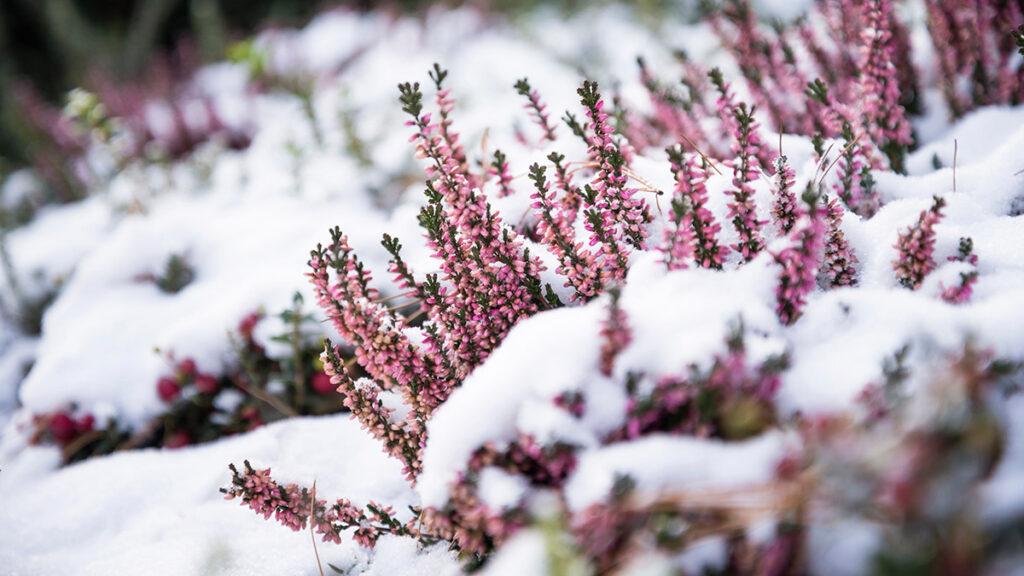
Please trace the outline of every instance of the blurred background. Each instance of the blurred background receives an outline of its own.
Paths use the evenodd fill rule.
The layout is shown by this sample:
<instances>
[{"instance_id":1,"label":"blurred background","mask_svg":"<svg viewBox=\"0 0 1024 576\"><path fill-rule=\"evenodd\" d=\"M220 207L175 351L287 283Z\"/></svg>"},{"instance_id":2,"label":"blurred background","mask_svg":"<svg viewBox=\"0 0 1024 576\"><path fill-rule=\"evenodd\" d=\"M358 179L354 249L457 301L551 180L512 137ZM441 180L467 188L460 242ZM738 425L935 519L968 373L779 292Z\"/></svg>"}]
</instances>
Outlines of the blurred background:
<instances>
[{"instance_id":1,"label":"blurred background","mask_svg":"<svg viewBox=\"0 0 1024 576\"><path fill-rule=\"evenodd\" d=\"M154 89L167 88L201 63L224 59L231 44L269 26L300 26L318 12L338 6L359 10L383 10L406 13L426 10L432 5L473 5L499 15L512 16L546 4L568 11L595 3L581 0L384 0L5 0L0 3L0 177L20 166L51 164L45 172L59 171L61 144L48 129L47 107L62 107L68 90L80 86L93 91L145 86ZM671 0L642 0L635 2L642 11L663 9ZM65 181L57 193L74 196L73 184Z\"/></svg>"}]
</instances>

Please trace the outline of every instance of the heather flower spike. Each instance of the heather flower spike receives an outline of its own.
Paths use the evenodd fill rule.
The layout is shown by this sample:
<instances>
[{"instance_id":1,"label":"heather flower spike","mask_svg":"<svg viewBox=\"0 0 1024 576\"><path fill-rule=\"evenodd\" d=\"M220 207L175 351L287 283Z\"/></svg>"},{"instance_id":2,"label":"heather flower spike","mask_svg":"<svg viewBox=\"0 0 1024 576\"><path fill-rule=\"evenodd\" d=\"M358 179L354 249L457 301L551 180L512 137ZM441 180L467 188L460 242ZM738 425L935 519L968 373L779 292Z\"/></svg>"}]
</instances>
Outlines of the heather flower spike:
<instances>
[{"instance_id":1,"label":"heather flower spike","mask_svg":"<svg viewBox=\"0 0 1024 576\"><path fill-rule=\"evenodd\" d=\"M632 342L632 335L625 312L620 308L620 298L621 294L619 288L613 288L608 291L609 295L608 315L601 329L602 343L599 366L601 373L608 377L612 375L616 358Z\"/></svg>"},{"instance_id":2,"label":"heather flower spike","mask_svg":"<svg viewBox=\"0 0 1024 576\"><path fill-rule=\"evenodd\" d=\"M733 151L736 157L731 161L733 171L732 188L729 193L734 200L728 204L728 214L739 236L739 242L731 247L739 253L744 263L752 260L766 245L761 233L762 221L758 220L754 198L754 190L751 184L758 179L757 164L757 154L762 144L756 132L757 124L753 117L753 110L748 110L742 102L736 108L734 115L735 119Z\"/></svg>"},{"instance_id":3,"label":"heather flower spike","mask_svg":"<svg viewBox=\"0 0 1024 576\"><path fill-rule=\"evenodd\" d=\"M535 192L531 197L534 201L532 207L540 213L540 220L537 226L537 233L541 240L557 258L559 263L557 272L566 279L565 287L572 287L575 292L574 300L589 300L600 292L602 285L600 269L597 265L595 255L581 243L575 241L575 234L571 224L564 216L564 212L559 211L555 201L555 195L545 175L546 168L535 163L530 168L530 179L534 182Z\"/></svg>"},{"instance_id":4,"label":"heather flower spike","mask_svg":"<svg viewBox=\"0 0 1024 576\"><path fill-rule=\"evenodd\" d=\"M670 224L664 231L664 241L661 251L663 255L663 261L668 270L680 270L688 268L688 262L694 255L694 242L692 226L692 207L689 199L684 196L676 196L671 201Z\"/></svg>"},{"instance_id":5,"label":"heather flower spike","mask_svg":"<svg viewBox=\"0 0 1024 576\"><path fill-rule=\"evenodd\" d=\"M958 253L946 259L951 262L961 262L970 265L972 269L960 273L960 280L957 285L946 287L941 287L941 296L944 301L953 304L961 304L969 301L973 293L973 288L977 281L979 276L977 268L978 258L973 249L973 240L968 237L962 237L959 242Z\"/></svg>"},{"instance_id":6,"label":"heather flower spike","mask_svg":"<svg viewBox=\"0 0 1024 576\"><path fill-rule=\"evenodd\" d=\"M496 150L493 156L493 160L488 171L489 175L497 178L498 192L498 197L506 197L512 195L514 191L511 186L512 178L506 156L501 150Z\"/></svg>"},{"instance_id":7,"label":"heather flower spike","mask_svg":"<svg viewBox=\"0 0 1024 576\"><path fill-rule=\"evenodd\" d=\"M624 172L626 162L619 145L612 137L613 132L596 82L584 81L583 85L577 90L588 119L589 136L588 157L598 170L591 185L594 193L592 204L599 214L609 239L623 239L635 249L642 250L646 247L647 224L653 220L645 201L637 195L637 190L628 187L628 179Z\"/></svg>"},{"instance_id":8,"label":"heather flower spike","mask_svg":"<svg viewBox=\"0 0 1024 576\"><path fill-rule=\"evenodd\" d=\"M921 212L917 223L900 233L896 246L898 258L894 261L893 266L898 282L904 287L915 290L920 287L924 279L936 266L933 255L936 238L934 227L940 222L943 216L942 211L945 205L945 199L935 196L931 207Z\"/></svg>"},{"instance_id":9,"label":"heather flower spike","mask_svg":"<svg viewBox=\"0 0 1024 576\"><path fill-rule=\"evenodd\" d=\"M565 156L557 152L551 152L546 158L553 164L555 171L555 186L563 194L559 204L559 211L563 220L571 225L575 222L582 203L582 196L579 187L575 185L564 163Z\"/></svg>"},{"instance_id":10,"label":"heather flower spike","mask_svg":"<svg viewBox=\"0 0 1024 576\"><path fill-rule=\"evenodd\" d=\"M799 317L806 302L806 296L815 289L821 259L826 228L824 211L820 206L820 198L813 188L809 186L803 197L808 209L790 238L792 244L772 256L780 267L776 292L776 311L781 322L788 325L794 323Z\"/></svg>"},{"instance_id":11,"label":"heather flower spike","mask_svg":"<svg viewBox=\"0 0 1024 576\"><path fill-rule=\"evenodd\" d=\"M819 273L819 284L824 288L830 288L857 285L857 272L856 267L858 260L853 250L849 245L841 227L844 209L839 200L834 197L826 200L827 210L826 218L828 223L822 267Z\"/></svg>"},{"instance_id":12,"label":"heather flower spike","mask_svg":"<svg viewBox=\"0 0 1024 576\"><path fill-rule=\"evenodd\" d=\"M904 171L904 160L906 149L912 142L911 129L900 101L900 90L893 54L894 47L891 29L893 13L891 0L868 0L865 26L861 34L863 44L860 65L860 94L865 122L874 142L888 157L891 168L898 172Z\"/></svg>"},{"instance_id":13,"label":"heather flower spike","mask_svg":"<svg viewBox=\"0 0 1024 576\"><path fill-rule=\"evenodd\" d=\"M677 202L683 202L689 213L689 223L693 231L693 257L698 266L705 268L721 269L728 248L718 244L717 237L721 227L707 207L707 192L704 184L707 178L706 166L695 154L684 155L682 146L666 148L676 184L672 206Z\"/></svg>"},{"instance_id":14,"label":"heather flower spike","mask_svg":"<svg viewBox=\"0 0 1024 576\"><path fill-rule=\"evenodd\" d=\"M772 180L773 185L772 189L774 197L772 208L772 217L780 229L783 235L788 235L793 228L800 213L795 193L793 191L795 175L786 155L781 155L775 158L775 173Z\"/></svg>"},{"instance_id":15,"label":"heather flower spike","mask_svg":"<svg viewBox=\"0 0 1024 576\"><path fill-rule=\"evenodd\" d=\"M518 94L522 95L527 99L527 103L523 107L530 111L530 115L535 124L542 129L544 139L550 142L554 142L557 137L554 127L546 110L546 105L540 99L538 92L530 86L527 77L517 81L514 86Z\"/></svg>"},{"instance_id":16,"label":"heather flower spike","mask_svg":"<svg viewBox=\"0 0 1024 576\"><path fill-rule=\"evenodd\" d=\"M227 500L239 499L241 504L268 519L273 515L275 520L295 531L304 530L312 520L312 530L325 542L341 543L342 533L351 532L353 540L365 548L372 548L381 535L387 534L417 538L429 543L433 541L429 536L420 533L416 516L404 523L398 519L391 507L370 501L365 508L360 508L343 498L331 504L321 498L314 501L310 491L295 484L281 485L270 477L270 469L257 470L246 460L241 472L233 464L229 465L232 476L231 484L221 490Z\"/></svg>"}]
</instances>

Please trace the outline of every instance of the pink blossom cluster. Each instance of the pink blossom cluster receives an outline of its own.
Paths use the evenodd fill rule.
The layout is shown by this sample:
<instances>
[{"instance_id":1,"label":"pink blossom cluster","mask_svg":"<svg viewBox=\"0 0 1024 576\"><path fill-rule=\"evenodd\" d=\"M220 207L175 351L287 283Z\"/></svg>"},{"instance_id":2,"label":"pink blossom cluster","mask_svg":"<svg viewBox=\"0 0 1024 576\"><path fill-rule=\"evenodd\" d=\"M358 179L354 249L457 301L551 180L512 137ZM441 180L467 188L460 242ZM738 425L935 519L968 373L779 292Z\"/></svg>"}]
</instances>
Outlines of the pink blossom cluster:
<instances>
[{"instance_id":1,"label":"pink blossom cluster","mask_svg":"<svg viewBox=\"0 0 1024 576\"><path fill-rule=\"evenodd\" d=\"M779 227L782 234L787 235L791 232L797 220L801 214L796 195L793 190L795 185L795 175L786 155L781 155L775 158L775 172L772 183L773 201L771 213L774 221Z\"/></svg>"},{"instance_id":2,"label":"pink blossom cluster","mask_svg":"<svg viewBox=\"0 0 1024 576\"><path fill-rule=\"evenodd\" d=\"M814 290L822 257L826 232L826 220L825 209L819 206L819 199L813 192L805 195L808 209L797 225L790 237L791 244L772 256L780 268L776 292L776 313L783 324L790 325L798 319L806 302L807 295Z\"/></svg>"},{"instance_id":3,"label":"pink blossom cluster","mask_svg":"<svg viewBox=\"0 0 1024 576\"><path fill-rule=\"evenodd\" d=\"M961 116L976 106L1024 100L1024 67L1014 60L1014 36L1005 32L1024 26L1024 8L1019 3L982 0L975 2L961 0L955 1L926 0L928 30L935 50L942 91L948 108L954 117Z\"/></svg>"},{"instance_id":4,"label":"pink blossom cluster","mask_svg":"<svg viewBox=\"0 0 1024 576\"><path fill-rule=\"evenodd\" d=\"M626 316L619 303L620 292L616 289L609 292L610 299L608 309L608 316L602 326L601 331L602 342L599 366L601 373L606 376L611 376L617 356L632 342L632 334Z\"/></svg>"},{"instance_id":5,"label":"pink blossom cluster","mask_svg":"<svg viewBox=\"0 0 1024 576\"><path fill-rule=\"evenodd\" d=\"M864 121L873 141L888 155L891 167L897 171L903 171L903 157L906 147L913 143L910 125L900 101L900 90L894 56L896 46L890 26L894 16L891 0L867 0L864 27L861 33L862 56L859 62L860 78L859 91Z\"/></svg>"},{"instance_id":6,"label":"pink blossom cluster","mask_svg":"<svg viewBox=\"0 0 1024 576\"><path fill-rule=\"evenodd\" d=\"M728 248L719 244L717 238L721 227L710 210L706 207L708 196L705 186L707 175L706 163L699 161L696 155L684 155L681 147L671 147L666 150L676 184L673 198L689 205L690 216L689 223L693 229L694 244L693 251L695 262L703 268L721 269Z\"/></svg>"},{"instance_id":7,"label":"pink blossom cluster","mask_svg":"<svg viewBox=\"0 0 1024 576\"><path fill-rule=\"evenodd\" d=\"M518 94L526 98L527 102L523 107L528 110L532 120L541 130L543 134L542 141L555 142L557 138L554 125L551 122L549 114L547 112L547 106L541 101L539 93L531 87L527 78L524 78L517 81L514 86Z\"/></svg>"},{"instance_id":8,"label":"pink blossom cluster","mask_svg":"<svg viewBox=\"0 0 1024 576\"><path fill-rule=\"evenodd\" d=\"M696 146L712 146L711 142L700 123L698 114L703 111L692 101L694 93L703 87L703 71L690 62L686 69L694 77L699 78L701 83L691 93L690 99L670 87L662 85L653 75L643 59L638 57L640 80L648 94L653 110L651 117L645 121L661 136L656 140L667 139L677 142L686 140ZM630 137L630 142L635 146L639 143ZM653 146L657 142L650 142Z\"/></svg>"},{"instance_id":9,"label":"pink blossom cluster","mask_svg":"<svg viewBox=\"0 0 1024 576\"><path fill-rule=\"evenodd\" d=\"M844 212L844 208L836 198L829 198L826 205L826 219L828 224L825 238L824 255L819 274L819 284L826 288L857 285L857 271L856 266L859 261L847 240L841 226Z\"/></svg>"},{"instance_id":10,"label":"pink blossom cluster","mask_svg":"<svg viewBox=\"0 0 1024 576\"><path fill-rule=\"evenodd\" d=\"M477 493L479 474L486 468L494 468L525 479L531 488L560 488L576 465L575 448L559 442L548 445L542 444L530 435L521 434L502 448L490 442L476 449L466 465L466 469L450 487L448 503L442 508L425 507L422 516L423 531L434 537L451 542L463 552L484 555L500 545L510 536L529 523L530 517L520 505L507 510L495 510L482 501Z\"/></svg>"},{"instance_id":11,"label":"pink blossom cluster","mask_svg":"<svg viewBox=\"0 0 1024 576\"><path fill-rule=\"evenodd\" d=\"M488 171L488 175L497 179L498 197L504 197L511 196L514 191L511 184L513 179L509 171L509 166L506 156L500 150L496 150L493 156L493 160Z\"/></svg>"},{"instance_id":12,"label":"pink blossom cluster","mask_svg":"<svg viewBox=\"0 0 1024 576\"><path fill-rule=\"evenodd\" d=\"M624 441L655 433L668 433L734 439L741 439L759 434L775 420L774 397L781 383L781 373L789 366L786 356L772 356L760 363L751 363L747 355L743 329L739 327L729 338L725 353L716 354L708 367L692 366L681 375L663 376L651 386L633 386L629 395L625 425L608 435L608 441ZM714 405L706 404L713 397Z\"/></svg>"},{"instance_id":13,"label":"pink blossom cluster","mask_svg":"<svg viewBox=\"0 0 1024 576\"><path fill-rule=\"evenodd\" d=\"M782 33L763 32L756 15L746 0L730 0L709 15L708 22L725 48L732 52L745 78L755 105L767 111L772 123L778 130L793 133L804 133L810 128L810 118L804 111L802 99L791 99L789 95L801 93L806 83L803 73L796 64L788 38ZM770 168L770 164L763 164L765 169Z\"/></svg>"},{"instance_id":14,"label":"pink blossom cluster","mask_svg":"<svg viewBox=\"0 0 1024 576\"><path fill-rule=\"evenodd\" d=\"M689 267L689 261L694 257L694 236L692 223L693 215L689 200L682 196L672 198L671 205L670 221L664 232L663 244L660 248L665 266L669 270L681 270Z\"/></svg>"},{"instance_id":15,"label":"pink blossom cluster","mask_svg":"<svg viewBox=\"0 0 1024 576\"><path fill-rule=\"evenodd\" d=\"M531 197L534 201L531 207L541 215L537 227L537 235L559 262L556 272L566 280L564 286L574 289L574 300L585 301L594 297L602 290L602 278L595 254L581 242L576 241L573 227L565 212L556 204L555 193L546 177L546 168L534 163L530 168L530 178L534 182L535 192Z\"/></svg>"},{"instance_id":16,"label":"pink blossom cluster","mask_svg":"<svg viewBox=\"0 0 1024 576\"><path fill-rule=\"evenodd\" d=\"M427 245L441 265L443 285L433 275L421 284L401 260L396 242L391 248L393 269L401 286L414 292L439 333L434 344L458 377L464 376L491 351L518 320L550 305L550 299L542 291L539 275L543 268L539 260L530 254L516 233L505 225L490 207L474 176L470 174L457 145L458 135L452 129L452 118L443 112L441 124L432 124L430 114L422 114L422 94L417 85L403 84L401 88L403 108L412 118L407 124L417 129L412 138L419 156L429 160L427 190L428 204L420 213L420 224L426 231ZM447 73L438 67L432 76L439 87ZM450 98L446 93L444 107L451 107Z\"/></svg>"},{"instance_id":17,"label":"pink blossom cluster","mask_svg":"<svg viewBox=\"0 0 1024 576\"><path fill-rule=\"evenodd\" d=\"M604 110L605 105L595 82L585 81L578 91L588 119L588 157L597 170L591 185L592 194L588 202L599 217L601 224L591 223L588 228L592 233L591 245L626 242L634 249L642 250L646 247L647 225L652 219L648 205L642 198L637 196L638 190L629 186L626 174L626 158L621 148L612 137L613 130L608 121L608 115ZM613 280L621 280L625 275L623 247L602 251L601 262Z\"/></svg>"},{"instance_id":18,"label":"pink blossom cluster","mask_svg":"<svg viewBox=\"0 0 1024 576\"><path fill-rule=\"evenodd\" d=\"M731 154L738 158L744 154L752 156L752 160L748 160L751 171L761 170L766 172L774 168L774 158L779 154L759 138L760 125L753 117L754 110L738 100L730 84L717 67L709 71L709 76L718 93L716 104L716 114L720 122L722 137L728 143ZM750 120L740 120L748 116ZM743 132L749 132L751 136L747 136ZM744 126L744 121L750 125Z\"/></svg>"},{"instance_id":19,"label":"pink blossom cluster","mask_svg":"<svg viewBox=\"0 0 1024 576\"><path fill-rule=\"evenodd\" d=\"M973 293L973 288L978 279L978 272L977 268L978 258L973 249L973 241L970 237L960 238L957 254L946 258L951 262L962 262L968 264L973 268L969 271L960 273L960 280L958 284L947 287L941 287L941 296L943 300L952 304L961 304L969 301Z\"/></svg>"},{"instance_id":20,"label":"pink blossom cluster","mask_svg":"<svg viewBox=\"0 0 1024 576\"><path fill-rule=\"evenodd\" d=\"M921 212L917 222L900 233L896 246L897 252L897 259L892 263L898 282L904 287L915 290L920 287L925 277L936 268L936 264L933 255L936 240L935 227L943 218L942 210L945 206L945 199L936 196L931 207Z\"/></svg>"},{"instance_id":21,"label":"pink blossom cluster","mask_svg":"<svg viewBox=\"0 0 1024 576\"><path fill-rule=\"evenodd\" d=\"M232 480L229 486L221 489L225 499L239 499L241 504L268 519L273 516L276 521L294 531L304 530L309 522L313 523L313 531L321 536L323 542L340 543L343 532L351 531L352 539L363 547L372 548L381 535L389 534L419 538L418 519L414 517L405 523L398 520L392 508L370 501L365 508L359 508L346 499L340 499L330 505L323 499L312 500L314 495L309 489L294 484L282 485L272 479L270 469L254 469L246 459L242 472L231 463Z\"/></svg>"},{"instance_id":22,"label":"pink blossom cluster","mask_svg":"<svg viewBox=\"0 0 1024 576\"><path fill-rule=\"evenodd\" d=\"M730 247L739 254L744 262L752 260L765 246L765 241L760 230L764 222L758 219L752 184L758 179L758 154L762 148L760 138L757 133L758 125L753 116L753 110L748 110L744 104L740 102L735 111L735 119L733 149L734 158L730 161L733 171L732 188L729 193L733 199L728 205L728 214L739 237L739 241Z\"/></svg>"}]
</instances>

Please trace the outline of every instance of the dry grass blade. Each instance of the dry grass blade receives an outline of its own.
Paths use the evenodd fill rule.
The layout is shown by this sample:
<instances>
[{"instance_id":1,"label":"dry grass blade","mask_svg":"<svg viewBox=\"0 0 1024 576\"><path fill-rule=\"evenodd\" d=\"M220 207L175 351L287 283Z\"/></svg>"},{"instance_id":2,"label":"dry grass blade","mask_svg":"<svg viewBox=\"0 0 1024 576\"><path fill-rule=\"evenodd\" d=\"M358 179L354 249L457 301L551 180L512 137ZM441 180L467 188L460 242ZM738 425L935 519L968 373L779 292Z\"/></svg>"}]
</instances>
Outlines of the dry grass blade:
<instances>
[{"instance_id":1,"label":"dry grass blade","mask_svg":"<svg viewBox=\"0 0 1024 576\"><path fill-rule=\"evenodd\" d=\"M815 187L821 186L827 176L838 162L861 138L862 134L858 134L856 138L846 144L837 156L828 167L821 175Z\"/></svg>"},{"instance_id":2,"label":"dry grass blade","mask_svg":"<svg viewBox=\"0 0 1024 576\"><path fill-rule=\"evenodd\" d=\"M717 167L714 161L702 151L700 149L691 139L684 134L679 134L687 144L693 148L706 164L712 168L718 175L724 175Z\"/></svg>"},{"instance_id":3,"label":"dry grass blade","mask_svg":"<svg viewBox=\"0 0 1024 576\"><path fill-rule=\"evenodd\" d=\"M325 576L322 564L319 555L316 540L315 527L316 493L316 480L314 480L311 489L311 506L309 516L309 523L311 540L320 576Z\"/></svg>"}]
</instances>

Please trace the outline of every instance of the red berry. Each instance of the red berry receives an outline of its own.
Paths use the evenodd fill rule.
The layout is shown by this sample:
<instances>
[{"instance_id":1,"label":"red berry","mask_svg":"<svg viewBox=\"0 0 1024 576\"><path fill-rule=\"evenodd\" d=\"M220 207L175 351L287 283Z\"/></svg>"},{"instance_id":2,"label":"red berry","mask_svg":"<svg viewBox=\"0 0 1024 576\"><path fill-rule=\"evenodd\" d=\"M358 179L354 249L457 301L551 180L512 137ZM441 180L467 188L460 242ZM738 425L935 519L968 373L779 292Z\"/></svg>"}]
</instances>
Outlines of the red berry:
<instances>
[{"instance_id":1,"label":"red berry","mask_svg":"<svg viewBox=\"0 0 1024 576\"><path fill-rule=\"evenodd\" d=\"M311 382L312 387L317 393L326 395L335 391L336 387L331 381L329 376L325 372L321 371L313 375Z\"/></svg>"},{"instance_id":2,"label":"red berry","mask_svg":"<svg viewBox=\"0 0 1024 576\"><path fill-rule=\"evenodd\" d=\"M240 322L238 328L241 335L247 339L251 339L254 329L263 316L258 312L252 312L243 318Z\"/></svg>"},{"instance_id":3,"label":"red berry","mask_svg":"<svg viewBox=\"0 0 1024 576\"><path fill-rule=\"evenodd\" d=\"M76 425L73 419L65 412L57 412L51 416L48 426L49 431L54 440L60 444L65 444L74 439L77 435Z\"/></svg>"},{"instance_id":4,"label":"red berry","mask_svg":"<svg viewBox=\"0 0 1024 576\"><path fill-rule=\"evenodd\" d=\"M212 394L216 393L219 387L219 382L217 378L208 374L200 374L195 377L194 383L198 392L205 394Z\"/></svg>"},{"instance_id":5,"label":"red berry","mask_svg":"<svg viewBox=\"0 0 1024 576\"><path fill-rule=\"evenodd\" d=\"M169 403L174 401L180 394L180 388L178 383L174 378L168 377L163 377L158 380L157 387L158 394L162 401Z\"/></svg>"},{"instance_id":6,"label":"red berry","mask_svg":"<svg viewBox=\"0 0 1024 576\"><path fill-rule=\"evenodd\" d=\"M240 415L243 419L253 421L251 420L256 420L260 417L258 409L254 406L246 406L240 411Z\"/></svg>"},{"instance_id":7,"label":"red berry","mask_svg":"<svg viewBox=\"0 0 1024 576\"><path fill-rule=\"evenodd\" d=\"M92 431L94 429L95 421L95 417L91 414L86 414L79 418L76 424L76 431L80 434Z\"/></svg>"},{"instance_id":8,"label":"red berry","mask_svg":"<svg viewBox=\"0 0 1024 576\"><path fill-rule=\"evenodd\" d=\"M184 431L179 431L170 435L164 443L164 448L174 449L181 448L190 445L192 441L188 433Z\"/></svg>"},{"instance_id":9,"label":"red berry","mask_svg":"<svg viewBox=\"0 0 1024 576\"><path fill-rule=\"evenodd\" d=\"M183 375L191 377L195 375L197 371L197 367L195 361L191 358L187 358L178 363L178 371Z\"/></svg>"}]
</instances>

